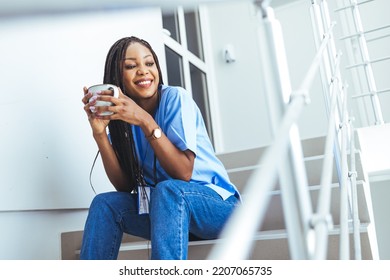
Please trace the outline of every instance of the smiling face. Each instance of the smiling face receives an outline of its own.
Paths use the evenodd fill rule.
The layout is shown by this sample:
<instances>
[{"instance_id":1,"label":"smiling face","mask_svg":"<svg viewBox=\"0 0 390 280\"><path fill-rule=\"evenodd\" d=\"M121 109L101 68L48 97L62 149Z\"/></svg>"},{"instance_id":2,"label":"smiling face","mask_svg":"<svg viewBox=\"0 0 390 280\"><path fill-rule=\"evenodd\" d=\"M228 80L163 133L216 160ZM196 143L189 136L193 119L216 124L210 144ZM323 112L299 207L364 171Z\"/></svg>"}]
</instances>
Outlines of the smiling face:
<instances>
[{"instance_id":1,"label":"smiling face","mask_svg":"<svg viewBox=\"0 0 390 280\"><path fill-rule=\"evenodd\" d=\"M141 104L151 99L156 95L159 84L159 72L155 61L151 52L148 48L137 42L130 44L127 48L123 65L123 77L126 93L135 101L139 104Z\"/></svg>"}]
</instances>

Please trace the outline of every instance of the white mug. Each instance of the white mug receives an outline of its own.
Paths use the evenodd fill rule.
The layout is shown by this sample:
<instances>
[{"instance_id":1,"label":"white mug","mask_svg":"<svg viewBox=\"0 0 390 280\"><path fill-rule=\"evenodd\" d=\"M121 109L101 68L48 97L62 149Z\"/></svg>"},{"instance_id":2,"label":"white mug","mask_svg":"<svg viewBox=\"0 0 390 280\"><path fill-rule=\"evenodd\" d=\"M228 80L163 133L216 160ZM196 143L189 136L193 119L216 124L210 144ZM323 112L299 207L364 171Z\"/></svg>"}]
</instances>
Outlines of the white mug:
<instances>
[{"instance_id":1,"label":"white mug","mask_svg":"<svg viewBox=\"0 0 390 280\"><path fill-rule=\"evenodd\" d=\"M98 85L94 85L88 88L88 92L92 93L93 95L94 96L95 96L100 92L104 90L112 90L113 92L113 97L119 98L119 91L117 86L110 84L96 84ZM115 105L111 102L105 101L97 101L95 105L96 106L110 106ZM113 113L108 111L107 112L103 112L99 114L103 116L106 115L110 115Z\"/></svg>"}]
</instances>

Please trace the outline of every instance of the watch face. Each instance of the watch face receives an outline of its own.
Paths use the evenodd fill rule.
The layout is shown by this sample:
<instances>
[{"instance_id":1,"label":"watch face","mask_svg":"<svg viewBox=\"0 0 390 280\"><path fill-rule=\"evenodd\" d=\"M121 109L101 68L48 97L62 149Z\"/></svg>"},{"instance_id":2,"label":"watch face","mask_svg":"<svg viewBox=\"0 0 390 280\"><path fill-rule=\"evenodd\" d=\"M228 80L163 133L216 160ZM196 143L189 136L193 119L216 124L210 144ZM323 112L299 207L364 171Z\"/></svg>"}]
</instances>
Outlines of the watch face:
<instances>
[{"instance_id":1,"label":"watch face","mask_svg":"<svg viewBox=\"0 0 390 280\"><path fill-rule=\"evenodd\" d=\"M161 129L158 128L154 130L153 133L153 137L156 139L160 138L162 134Z\"/></svg>"}]
</instances>

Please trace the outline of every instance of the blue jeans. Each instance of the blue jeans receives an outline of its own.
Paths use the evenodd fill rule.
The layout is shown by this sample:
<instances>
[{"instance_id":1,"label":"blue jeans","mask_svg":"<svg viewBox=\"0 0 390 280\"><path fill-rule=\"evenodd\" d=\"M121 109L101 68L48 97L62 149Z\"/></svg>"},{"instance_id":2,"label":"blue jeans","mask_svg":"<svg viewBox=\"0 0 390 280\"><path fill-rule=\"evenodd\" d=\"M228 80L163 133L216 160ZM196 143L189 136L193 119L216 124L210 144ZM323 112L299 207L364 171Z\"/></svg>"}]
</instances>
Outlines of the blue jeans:
<instances>
[{"instance_id":1,"label":"blue jeans","mask_svg":"<svg viewBox=\"0 0 390 280\"><path fill-rule=\"evenodd\" d=\"M138 215L138 195L122 192L110 192L97 195L91 205L85 227L81 251L80 259L116 259L118 255L123 232L151 240L151 259L187 259L189 233L201 239L217 239L224 225L239 201L234 195L224 201L215 191L205 186L178 180L169 180L158 183L151 193L150 204L150 214Z\"/></svg>"}]
</instances>

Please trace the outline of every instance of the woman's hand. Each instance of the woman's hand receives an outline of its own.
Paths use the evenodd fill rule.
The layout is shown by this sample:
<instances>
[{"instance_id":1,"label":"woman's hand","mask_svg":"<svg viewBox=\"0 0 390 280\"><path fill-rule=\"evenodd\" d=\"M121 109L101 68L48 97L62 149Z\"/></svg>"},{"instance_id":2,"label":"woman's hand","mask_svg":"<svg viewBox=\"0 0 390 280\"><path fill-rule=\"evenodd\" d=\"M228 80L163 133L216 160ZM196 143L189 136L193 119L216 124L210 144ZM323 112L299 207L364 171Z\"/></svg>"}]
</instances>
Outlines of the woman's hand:
<instances>
[{"instance_id":1,"label":"woman's hand","mask_svg":"<svg viewBox=\"0 0 390 280\"><path fill-rule=\"evenodd\" d=\"M109 120L104 120L99 118L98 115L98 111L96 106L95 108L97 98L93 97L93 94L88 92L87 86L83 88L84 94L84 98L83 96L82 101L84 105L84 109L87 115L94 135L97 135L106 134L106 128L109 123ZM92 98L91 103L89 100ZM104 91L101 93L104 94Z\"/></svg>"},{"instance_id":2,"label":"woman's hand","mask_svg":"<svg viewBox=\"0 0 390 280\"><path fill-rule=\"evenodd\" d=\"M150 117L150 115L134 101L123 93L120 88L118 88L119 92L118 98L113 97L112 94L108 94L104 91L97 97L96 101L105 101L110 102L114 104L113 106L99 106L93 107L95 114L96 118L107 121L112 120L121 120L134 125L140 125L142 121L146 118ZM99 115L104 112L112 112L112 115Z\"/></svg>"},{"instance_id":3,"label":"woman's hand","mask_svg":"<svg viewBox=\"0 0 390 280\"><path fill-rule=\"evenodd\" d=\"M96 142L101 155L105 171L110 181L118 191L127 191L129 184L128 179L125 175L121 167L116 154L112 147L111 143L110 143L106 133L106 128L110 121L111 120L102 118L111 116L99 116L103 112L108 111L107 108L111 108L115 106L95 106L97 101L100 96L112 96L112 90L105 90L99 93L98 97L93 97L92 93L88 93L88 89L84 86L84 97L81 99L84 104L84 109L88 117L93 133L94 138Z\"/></svg>"}]
</instances>

